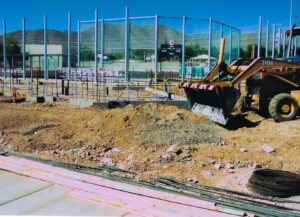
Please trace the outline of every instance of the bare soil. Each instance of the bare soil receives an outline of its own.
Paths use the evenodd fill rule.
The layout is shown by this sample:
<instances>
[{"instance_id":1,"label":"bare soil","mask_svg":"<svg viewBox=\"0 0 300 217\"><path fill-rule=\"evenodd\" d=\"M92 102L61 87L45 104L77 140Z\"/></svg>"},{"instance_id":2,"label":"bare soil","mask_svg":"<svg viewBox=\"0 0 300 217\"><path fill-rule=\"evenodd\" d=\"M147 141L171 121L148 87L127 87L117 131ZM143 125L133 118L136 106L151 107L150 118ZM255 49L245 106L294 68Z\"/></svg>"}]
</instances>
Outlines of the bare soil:
<instances>
[{"instance_id":1,"label":"bare soil","mask_svg":"<svg viewBox=\"0 0 300 217\"><path fill-rule=\"evenodd\" d=\"M246 184L254 169L259 167L278 169L300 173L300 119L282 123L276 123L271 119L265 119L254 113L249 113L243 116L236 116L232 121L228 130L204 118L185 110L181 110L175 107L150 104L139 106L130 105L122 109L88 108L80 109L64 103L38 105L31 103L20 103L14 104L7 102L4 97L0 97L0 149L18 152L47 159L90 165L110 164L123 169L136 171L140 174L136 179L143 180L149 180L159 177L171 177L183 182L190 182L248 192ZM271 153L267 153L260 147L266 143L276 150Z\"/></svg>"}]
</instances>

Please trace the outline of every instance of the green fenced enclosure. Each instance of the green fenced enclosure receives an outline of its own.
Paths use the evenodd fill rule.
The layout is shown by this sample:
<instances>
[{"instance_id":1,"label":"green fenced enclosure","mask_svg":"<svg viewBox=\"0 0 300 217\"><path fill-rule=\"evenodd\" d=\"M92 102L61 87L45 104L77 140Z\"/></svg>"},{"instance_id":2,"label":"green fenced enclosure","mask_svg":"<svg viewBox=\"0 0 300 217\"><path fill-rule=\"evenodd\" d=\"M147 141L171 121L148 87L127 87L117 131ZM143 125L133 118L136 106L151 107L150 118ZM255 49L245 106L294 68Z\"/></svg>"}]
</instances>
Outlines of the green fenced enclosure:
<instances>
[{"instance_id":1,"label":"green fenced enclosure","mask_svg":"<svg viewBox=\"0 0 300 217\"><path fill-rule=\"evenodd\" d=\"M262 19L261 26L257 25L253 26L243 27L241 29L242 34L241 35L241 46L240 50L242 58L256 58L259 56L261 57L276 58L280 59L289 57L288 56L289 37L286 36L285 31L290 30L290 24L286 22L278 23L272 23L268 21ZM292 56L296 56L300 54L299 37L298 35L292 43L291 47L292 51ZM260 43L260 48L258 47Z\"/></svg>"},{"instance_id":2,"label":"green fenced enclosure","mask_svg":"<svg viewBox=\"0 0 300 217\"><path fill-rule=\"evenodd\" d=\"M65 28L57 28L46 15L40 21L35 23L34 27L24 18L19 30L6 30L1 36L1 44L8 42L5 47L12 41L19 49L15 54L14 65L12 65L10 49L2 58L2 62L6 59L7 68L18 68L22 70L26 77L31 68L39 68L47 78L53 76L53 71L65 68L68 74L72 68L89 68L96 75L111 75L130 79L147 78L163 78L170 77L175 79L183 79L188 74L193 77L203 77L214 65L218 57L220 40L222 36L227 38L225 59L228 63L238 57L240 31L239 29L211 19L204 19L184 17L174 17L156 16L112 18L111 19L99 18L97 12L94 19L88 21L78 20L76 31L72 25L70 12L67 19L63 21ZM201 73L195 73L200 69Z\"/></svg>"},{"instance_id":3,"label":"green fenced enclosure","mask_svg":"<svg viewBox=\"0 0 300 217\"><path fill-rule=\"evenodd\" d=\"M107 74L115 74L123 77L127 72L129 78L148 78L156 76L165 78L170 77L176 79L184 78L189 72L192 77L203 77L216 62L219 53L220 39L224 36L227 41L226 45L225 60L228 63L239 57L240 35L240 29L209 19L204 19L180 17L149 16L151 17L128 17L128 23L125 18L111 19L103 19L88 21L81 21L79 25L80 35L79 48L78 52L80 56L78 60L77 66L85 68L92 68L99 64L99 70ZM200 70L202 74L196 73ZM96 57L95 59L95 51L97 51ZM126 60L126 52L128 56Z\"/></svg>"}]
</instances>

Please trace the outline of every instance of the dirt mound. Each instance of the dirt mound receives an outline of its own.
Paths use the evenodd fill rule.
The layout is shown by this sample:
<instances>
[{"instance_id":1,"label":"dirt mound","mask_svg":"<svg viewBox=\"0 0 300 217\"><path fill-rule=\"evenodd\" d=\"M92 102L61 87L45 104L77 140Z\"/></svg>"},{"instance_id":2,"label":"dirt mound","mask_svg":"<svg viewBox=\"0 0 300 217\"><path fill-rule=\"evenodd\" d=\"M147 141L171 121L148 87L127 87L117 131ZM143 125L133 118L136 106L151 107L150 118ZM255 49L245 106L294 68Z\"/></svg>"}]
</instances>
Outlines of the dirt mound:
<instances>
[{"instance_id":1,"label":"dirt mound","mask_svg":"<svg viewBox=\"0 0 300 217\"><path fill-rule=\"evenodd\" d=\"M188 145L204 143L220 143L223 139L221 134L217 132L216 125L205 118L197 116L186 111L170 106L164 106L156 104L148 104L136 106L130 105L122 109L105 110L103 115L94 118L87 123L88 127L101 131L104 128L110 130L116 135L127 134L134 137L132 139L151 143L184 145Z\"/></svg>"}]
</instances>

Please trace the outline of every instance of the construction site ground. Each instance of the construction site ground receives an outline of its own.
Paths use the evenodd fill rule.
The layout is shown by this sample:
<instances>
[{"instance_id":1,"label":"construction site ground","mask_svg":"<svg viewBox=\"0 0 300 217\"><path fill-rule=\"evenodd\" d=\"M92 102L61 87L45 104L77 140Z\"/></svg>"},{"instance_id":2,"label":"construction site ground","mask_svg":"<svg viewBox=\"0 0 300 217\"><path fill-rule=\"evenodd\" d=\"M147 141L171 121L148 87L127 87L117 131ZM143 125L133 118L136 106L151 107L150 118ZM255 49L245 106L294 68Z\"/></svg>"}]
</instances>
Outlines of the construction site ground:
<instances>
[{"instance_id":1,"label":"construction site ground","mask_svg":"<svg viewBox=\"0 0 300 217\"><path fill-rule=\"evenodd\" d=\"M37 104L28 102L12 103L10 99L2 96L0 100L0 150L16 152L46 159L89 165L101 165L105 164L128 170L134 171L139 174L135 179L147 181L159 177L169 177L185 183L196 183L239 191L248 192L247 183L254 169L259 168L268 168L284 170L299 173L300 169L300 119L288 122L276 123L271 119L265 119L253 112L236 115L226 129L206 119L188 111L169 106L150 104L135 106L129 105L124 108L109 109L96 107L86 108L79 108L72 106L65 102Z\"/></svg>"}]
</instances>

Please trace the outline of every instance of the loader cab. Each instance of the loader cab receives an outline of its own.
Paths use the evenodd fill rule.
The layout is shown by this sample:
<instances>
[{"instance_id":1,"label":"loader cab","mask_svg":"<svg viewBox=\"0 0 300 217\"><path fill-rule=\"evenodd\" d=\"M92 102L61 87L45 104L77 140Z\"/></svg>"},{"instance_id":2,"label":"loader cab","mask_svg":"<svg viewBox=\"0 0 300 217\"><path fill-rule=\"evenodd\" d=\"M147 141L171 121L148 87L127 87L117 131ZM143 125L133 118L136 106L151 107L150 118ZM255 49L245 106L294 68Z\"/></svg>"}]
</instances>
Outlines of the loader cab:
<instances>
[{"instance_id":1,"label":"loader cab","mask_svg":"<svg viewBox=\"0 0 300 217\"><path fill-rule=\"evenodd\" d=\"M287 57L285 57L281 60L293 63L300 63L300 57L298 51L299 49L297 45L297 42L300 37L300 28L296 28L294 24L292 30L289 29L285 31L285 37L289 39L287 53Z\"/></svg>"}]
</instances>

